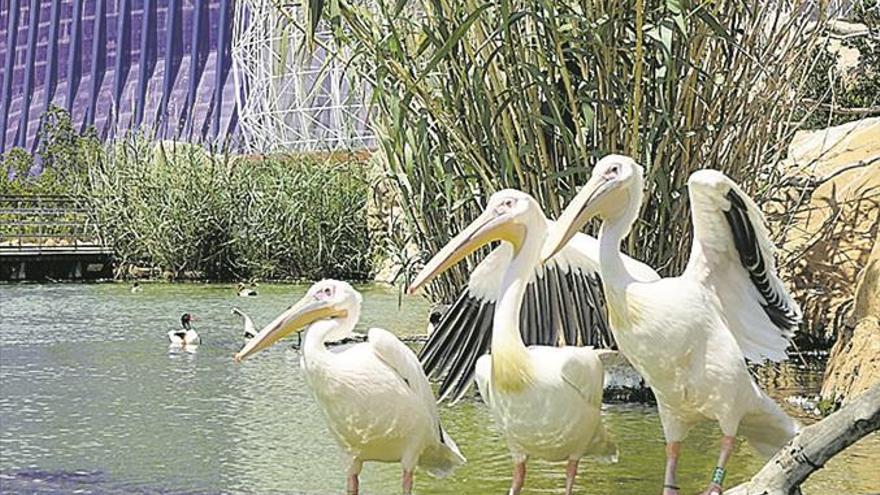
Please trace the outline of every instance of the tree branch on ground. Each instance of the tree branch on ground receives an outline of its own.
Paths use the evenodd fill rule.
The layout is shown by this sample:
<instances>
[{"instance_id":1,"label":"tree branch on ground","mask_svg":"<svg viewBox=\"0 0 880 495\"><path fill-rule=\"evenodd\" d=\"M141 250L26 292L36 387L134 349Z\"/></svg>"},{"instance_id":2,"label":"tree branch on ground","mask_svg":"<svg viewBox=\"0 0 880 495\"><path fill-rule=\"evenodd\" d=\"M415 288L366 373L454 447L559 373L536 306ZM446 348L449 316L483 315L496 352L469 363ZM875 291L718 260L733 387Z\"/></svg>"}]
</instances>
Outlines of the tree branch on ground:
<instances>
[{"instance_id":1,"label":"tree branch on ground","mask_svg":"<svg viewBox=\"0 0 880 495\"><path fill-rule=\"evenodd\" d=\"M819 422L805 428L769 461L750 481L726 491L726 495L801 495L800 486L816 471L822 468L828 460L862 438L880 428L880 384L877 384L836 412Z\"/></svg>"}]
</instances>

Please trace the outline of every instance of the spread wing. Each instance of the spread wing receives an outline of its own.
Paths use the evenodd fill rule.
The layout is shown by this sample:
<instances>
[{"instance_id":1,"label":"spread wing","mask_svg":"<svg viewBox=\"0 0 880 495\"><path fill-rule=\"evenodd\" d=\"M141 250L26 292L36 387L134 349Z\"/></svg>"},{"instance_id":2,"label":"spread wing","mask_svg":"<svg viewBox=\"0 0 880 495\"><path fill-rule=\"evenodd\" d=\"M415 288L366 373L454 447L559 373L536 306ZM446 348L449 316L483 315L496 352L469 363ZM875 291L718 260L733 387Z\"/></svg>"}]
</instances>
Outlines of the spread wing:
<instances>
[{"instance_id":1,"label":"spread wing","mask_svg":"<svg viewBox=\"0 0 880 495\"><path fill-rule=\"evenodd\" d=\"M427 408L432 418L434 431L440 432L440 424L436 401L427 378L414 352L389 331L377 328L371 328L368 333L368 341L377 357L397 373L401 378L414 392L418 401Z\"/></svg>"},{"instance_id":2,"label":"spread wing","mask_svg":"<svg viewBox=\"0 0 880 495\"><path fill-rule=\"evenodd\" d=\"M588 345L603 348L614 347L613 338L609 329L598 265L598 240L585 234L578 234L552 258L542 265L535 267L526 290L520 316L522 337L525 345ZM489 351L495 303L499 295L503 275L513 256L512 246L502 243L485 258L473 271L468 282L434 328L420 354L422 364L429 378L442 379L438 393L441 400L450 399L454 401L464 396L473 381L477 358ZM650 267L625 256L625 262L632 272L645 281L656 280L658 276Z\"/></svg>"},{"instance_id":3,"label":"spread wing","mask_svg":"<svg viewBox=\"0 0 880 495\"><path fill-rule=\"evenodd\" d=\"M233 307L231 311L234 314L238 315L243 318L244 324L244 330L243 334L245 338L250 339L254 337L257 333L254 323L251 318L237 307Z\"/></svg>"},{"instance_id":4,"label":"spread wing","mask_svg":"<svg viewBox=\"0 0 880 495\"><path fill-rule=\"evenodd\" d=\"M724 317L746 358L757 361L765 360L780 361L786 358L786 348L802 318L801 309L786 290L776 272L774 247L770 240L763 215L751 199L730 179L719 171L703 170L691 175L688 182L694 229L694 240L688 265L683 276L692 278L716 293L721 304Z\"/></svg>"}]
</instances>

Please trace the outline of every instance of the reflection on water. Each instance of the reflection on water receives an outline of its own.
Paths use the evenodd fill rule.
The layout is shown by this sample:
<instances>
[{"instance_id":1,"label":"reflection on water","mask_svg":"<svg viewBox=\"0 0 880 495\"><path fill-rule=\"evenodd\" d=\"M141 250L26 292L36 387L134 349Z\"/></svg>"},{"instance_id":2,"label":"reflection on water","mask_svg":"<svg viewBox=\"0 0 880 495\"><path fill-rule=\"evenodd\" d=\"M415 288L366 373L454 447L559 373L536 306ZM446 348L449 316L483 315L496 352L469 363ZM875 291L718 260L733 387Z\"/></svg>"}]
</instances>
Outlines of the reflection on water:
<instances>
[{"instance_id":1,"label":"reflection on water","mask_svg":"<svg viewBox=\"0 0 880 495\"><path fill-rule=\"evenodd\" d=\"M36 493L219 493L340 493L344 487L343 462L298 368L299 352L281 344L237 367L230 358L242 343L240 320L228 312L236 304L262 325L305 293L305 286L261 286L259 298L237 298L232 286L146 284L144 293L132 294L122 285L0 285L0 491ZM612 465L582 462L578 483L582 493L601 494L657 493L663 469L663 442L655 408L617 405L606 408L606 418L620 446L620 463ZM444 424L470 461L449 480L435 480L417 473L416 493L505 493L511 469L507 451L483 404L472 400L441 410ZM880 451L880 439L876 435L861 442L809 482L806 493L870 493L880 491L880 475L873 466ZM428 304L420 298L405 298L400 309L395 291L364 286L365 303L360 330L379 325L401 335L423 333ZM681 469L684 493L696 492L708 478L717 452L717 428L707 423L693 431L686 444ZM526 493L562 493L564 465L536 461L530 463ZM166 331L176 327L184 310L199 316L198 329L204 343L195 353L167 347ZM366 494L398 493L399 474L397 465L367 464L362 482ZM778 384L784 393L802 393L815 385L816 372L781 373L762 369L762 379ZM748 446L740 445L731 464L730 483L742 482L762 464Z\"/></svg>"}]
</instances>

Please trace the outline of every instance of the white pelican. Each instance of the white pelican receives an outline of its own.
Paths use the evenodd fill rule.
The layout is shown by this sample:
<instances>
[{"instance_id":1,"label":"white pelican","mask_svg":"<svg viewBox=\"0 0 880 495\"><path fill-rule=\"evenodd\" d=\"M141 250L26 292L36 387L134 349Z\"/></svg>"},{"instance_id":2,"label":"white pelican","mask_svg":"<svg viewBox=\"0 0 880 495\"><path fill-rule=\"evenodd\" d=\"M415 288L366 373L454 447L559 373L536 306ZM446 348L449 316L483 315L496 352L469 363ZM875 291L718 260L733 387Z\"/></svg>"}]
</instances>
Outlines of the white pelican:
<instances>
[{"instance_id":1,"label":"white pelican","mask_svg":"<svg viewBox=\"0 0 880 495\"><path fill-rule=\"evenodd\" d=\"M616 447L609 437L601 420L601 403L603 388L603 368L597 352L590 347L525 346L521 338L520 313L526 288L539 260L546 233L547 223L541 208L531 196L517 190L504 190L492 195L483 214L447 244L417 275L408 291L413 292L481 246L499 240L510 245L513 255L504 269L500 293L491 322L491 354L480 357L476 365L476 380L480 393L505 437L515 464L510 494L519 495L524 482L526 461L529 457L568 462L566 473L566 495L572 492L579 459L586 454L615 458Z\"/></svg>"},{"instance_id":2,"label":"white pelican","mask_svg":"<svg viewBox=\"0 0 880 495\"><path fill-rule=\"evenodd\" d=\"M607 322L607 313L599 275L599 243L594 237L579 232L554 256L543 263L536 260L530 273L520 313L519 327L524 345L589 345L597 347L612 347L614 343ZM438 393L440 399L458 400L466 394L473 380L477 358L489 351L495 305L500 298L505 270L513 260L514 250L509 243L501 243L474 268L466 285L449 308L445 308L436 320L432 312L428 339L419 356L428 377L443 378ZM624 264L640 279L647 281L659 279L659 275L647 265L623 255ZM534 221L550 228L556 223L536 214Z\"/></svg>"},{"instance_id":3,"label":"white pelican","mask_svg":"<svg viewBox=\"0 0 880 495\"><path fill-rule=\"evenodd\" d=\"M545 254L551 254L595 215L604 219L599 234L601 271L612 327L619 348L651 386L656 396L667 445L667 463L663 494L677 495L676 466L682 440L694 424L705 419L718 421L722 432L721 453L706 494L721 494L726 463L739 430L762 455L770 456L794 436L798 425L754 383L744 360L785 360L788 341L801 319L801 311L776 274L773 248L760 210L734 182L718 171L704 170L693 173L688 180L694 230L694 239L689 262L682 276L650 282L640 281L621 260L619 245L638 216L643 186L643 168L627 156L609 155L598 162L588 182L566 209L549 236Z\"/></svg>"},{"instance_id":4,"label":"white pelican","mask_svg":"<svg viewBox=\"0 0 880 495\"><path fill-rule=\"evenodd\" d=\"M296 330L307 328L302 354L301 366L336 440L349 456L348 477L348 494L358 494L358 475L364 461L400 462L403 469L403 493L411 494L414 468L418 465L434 476L443 477L465 461L454 442L441 427L436 402L428 381L414 353L390 332L376 328L370 329L367 342L353 345L339 352L330 352L324 342L350 337L359 317L362 296L346 282L326 280L313 285L302 299L263 329L234 356L237 362L256 353Z\"/></svg>"},{"instance_id":5,"label":"white pelican","mask_svg":"<svg viewBox=\"0 0 880 495\"><path fill-rule=\"evenodd\" d=\"M257 296L257 291L252 288L247 288L244 283L239 283L236 290L239 297L250 297Z\"/></svg>"},{"instance_id":6,"label":"white pelican","mask_svg":"<svg viewBox=\"0 0 880 495\"><path fill-rule=\"evenodd\" d=\"M237 307L233 307L231 310L231 313L239 316L243 319L244 324L244 328L243 337L246 339L252 339L257 333L254 323L251 318Z\"/></svg>"},{"instance_id":7,"label":"white pelican","mask_svg":"<svg viewBox=\"0 0 880 495\"><path fill-rule=\"evenodd\" d=\"M201 341L199 334L192 328L191 322L197 319L189 313L184 313L181 317L181 328L176 330L169 331L167 335L172 346L189 346L200 345Z\"/></svg>"}]
</instances>

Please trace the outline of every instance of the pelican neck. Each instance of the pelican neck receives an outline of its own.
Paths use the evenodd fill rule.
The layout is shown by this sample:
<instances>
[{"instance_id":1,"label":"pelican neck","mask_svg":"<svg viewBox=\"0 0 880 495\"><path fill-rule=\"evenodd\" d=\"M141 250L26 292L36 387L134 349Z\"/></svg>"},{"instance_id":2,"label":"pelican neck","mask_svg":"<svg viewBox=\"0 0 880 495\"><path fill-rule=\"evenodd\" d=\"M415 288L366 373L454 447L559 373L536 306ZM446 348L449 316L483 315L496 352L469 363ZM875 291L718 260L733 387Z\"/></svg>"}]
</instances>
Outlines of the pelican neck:
<instances>
[{"instance_id":1,"label":"pelican neck","mask_svg":"<svg viewBox=\"0 0 880 495\"><path fill-rule=\"evenodd\" d=\"M525 345L522 340L520 329L520 313L524 294L530 278L540 258L541 250L546 233L546 226L542 227L535 222L531 222L526 228L519 251L515 251L513 258L504 273L493 317L492 352L500 348L525 350Z\"/></svg>"},{"instance_id":2,"label":"pelican neck","mask_svg":"<svg viewBox=\"0 0 880 495\"><path fill-rule=\"evenodd\" d=\"M334 330L340 327L342 323L335 319L323 319L315 322L308 326L303 345L303 357L307 360L311 357L320 355L329 352L326 346L326 341L329 334Z\"/></svg>"}]
</instances>

